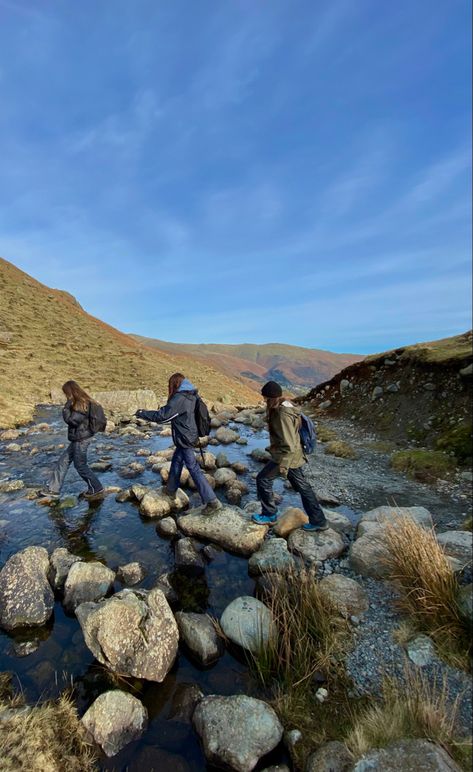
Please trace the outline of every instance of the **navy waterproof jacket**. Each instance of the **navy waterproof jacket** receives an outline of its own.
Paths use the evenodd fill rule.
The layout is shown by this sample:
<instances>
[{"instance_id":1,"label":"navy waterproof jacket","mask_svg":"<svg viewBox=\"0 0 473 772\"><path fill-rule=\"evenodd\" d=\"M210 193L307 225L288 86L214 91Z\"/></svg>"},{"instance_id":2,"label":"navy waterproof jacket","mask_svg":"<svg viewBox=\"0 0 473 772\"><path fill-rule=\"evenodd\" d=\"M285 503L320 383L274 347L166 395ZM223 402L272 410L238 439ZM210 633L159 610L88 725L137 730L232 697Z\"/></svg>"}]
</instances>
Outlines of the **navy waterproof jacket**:
<instances>
[{"instance_id":1,"label":"navy waterproof jacket","mask_svg":"<svg viewBox=\"0 0 473 772\"><path fill-rule=\"evenodd\" d=\"M71 442L79 442L90 438L94 435L90 429L89 420L89 411L85 412L73 410L69 400L63 408L63 418L68 427L68 440Z\"/></svg>"},{"instance_id":2,"label":"navy waterproof jacket","mask_svg":"<svg viewBox=\"0 0 473 772\"><path fill-rule=\"evenodd\" d=\"M189 380L185 379L177 391L165 406L156 411L139 410L135 415L139 418L158 423L171 423L173 440L176 447L187 448L194 448L198 443L198 432L195 417L195 410L198 391Z\"/></svg>"}]
</instances>

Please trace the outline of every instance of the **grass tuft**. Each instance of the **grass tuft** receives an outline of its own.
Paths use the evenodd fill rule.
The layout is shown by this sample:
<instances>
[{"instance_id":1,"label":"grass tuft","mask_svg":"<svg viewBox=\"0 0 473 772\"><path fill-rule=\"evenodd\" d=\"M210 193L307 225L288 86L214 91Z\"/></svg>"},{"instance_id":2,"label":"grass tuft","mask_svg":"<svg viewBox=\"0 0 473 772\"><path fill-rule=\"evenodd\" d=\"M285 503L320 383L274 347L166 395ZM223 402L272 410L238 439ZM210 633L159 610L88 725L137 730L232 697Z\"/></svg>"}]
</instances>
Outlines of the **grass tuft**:
<instances>
[{"instance_id":1,"label":"grass tuft","mask_svg":"<svg viewBox=\"0 0 473 772\"><path fill-rule=\"evenodd\" d=\"M429 684L425 676L413 671L407 671L405 687L390 678L385 681L381 700L370 704L353 716L352 726L346 737L345 742L355 757L359 758L373 748L385 747L393 742L407 738L425 738L441 746L465 769L471 769L471 742L460 739L456 730L459 696L452 702L445 678L440 686L435 683Z\"/></svg>"},{"instance_id":2,"label":"grass tuft","mask_svg":"<svg viewBox=\"0 0 473 772\"><path fill-rule=\"evenodd\" d=\"M356 459L357 455L354 449L346 442L342 440L332 440L334 441L327 442L325 446L325 452L328 454L333 455L337 457L348 459Z\"/></svg>"},{"instance_id":3,"label":"grass tuft","mask_svg":"<svg viewBox=\"0 0 473 772\"><path fill-rule=\"evenodd\" d=\"M470 642L467 628L459 613L457 602L459 584L446 556L436 539L434 531L421 528L410 518L397 517L394 522L386 524L386 539L389 555L387 560L391 578L396 582L400 592L399 605L412 621L417 629L425 632L432 636L442 655L454 664L468 667L470 651Z\"/></svg>"},{"instance_id":4,"label":"grass tuft","mask_svg":"<svg viewBox=\"0 0 473 772\"><path fill-rule=\"evenodd\" d=\"M21 770L32 772L61 772L66 769L70 772L86 772L96 769L96 752L86 736L85 730L78 717L76 709L70 697L65 694L56 700L46 702L28 709L20 710L7 719L0 721L0 753L2 772L11 772ZM0 712L7 709L18 708L18 702L8 699L0 701Z\"/></svg>"},{"instance_id":5,"label":"grass tuft","mask_svg":"<svg viewBox=\"0 0 473 772\"><path fill-rule=\"evenodd\" d=\"M391 455L391 466L395 471L404 472L411 478L424 482L432 482L447 475L454 469L455 465L454 460L444 452L418 449L396 451Z\"/></svg>"}]
</instances>

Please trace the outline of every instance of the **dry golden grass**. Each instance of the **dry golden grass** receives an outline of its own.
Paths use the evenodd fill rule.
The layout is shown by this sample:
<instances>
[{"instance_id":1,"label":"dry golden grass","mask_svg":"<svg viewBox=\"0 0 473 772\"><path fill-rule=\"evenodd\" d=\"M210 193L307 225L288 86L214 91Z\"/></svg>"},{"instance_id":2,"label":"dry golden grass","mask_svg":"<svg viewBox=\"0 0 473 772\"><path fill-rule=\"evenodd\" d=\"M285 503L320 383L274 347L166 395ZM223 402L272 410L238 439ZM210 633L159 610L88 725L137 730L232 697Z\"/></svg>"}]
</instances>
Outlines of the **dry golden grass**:
<instances>
[{"instance_id":1,"label":"dry golden grass","mask_svg":"<svg viewBox=\"0 0 473 772\"><path fill-rule=\"evenodd\" d=\"M51 388L60 386L71 377L90 390L153 388L159 397L165 395L168 376L179 369L189 376L207 399L216 400L224 396L237 403L256 403L255 392L241 382L196 359L149 348L88 314L67 294L44 286L0 257L0 426L7 427L30 420L36 403L49 400Z\"/></svg>"},{"instance_id":2,"label":"dry golden grass","mask_svg":"<svg viewBox=\"0 0 473 772\"><path fill-rule=\"evenodd\" d=\"M372 702L353 716L350 730L345 739L346 744L356 758L360 757L372 748L384 747L398 740L406 738L425 738L441 746L466 769L471 769L471 741L460 738L456 730L459 694L454 701L450 697L445 679L441 685L429 684L426 678L417 672L407 671L405 685L389 679L385 681L382 698L377 702Z\"/></svg>"},{"instance_id":3,"label":"dry golden grass","mask_svg":"<svg viewBox=\"0 0 473 772\"><path fill-rule=\"evenodd\" d=\"M334 440L326 443L325 448L325 452L331 455L342 458L349 459L356 459L357 455L354 449L346 442L342 440Z\"/></svg>"},{"instance_id":4,"label":"dry golden grass","mask_svg":"<svg viewBox=\"0 0 473 772\"><path fill-rule=\"evenodd\" d=\"M397 517L392 523L386 524L386 539L390 556L387 560L391 578L396 582L400 592L399 604L418 629L426 632L433 637L443 655L455 664L468 667L471 643L466 626L459 613L456 600L459 588L458 582L445 554L437 542L434 531L421 528L411 518Z\"/></svg>"},{"instance_id":5,"label":"dry golden grass","mask_svg":"<svg viewBox=\"0 0 473 772\"><path fill-rule=\"evenodd\" d=\"M319 422L317 422L317 437L318 441L324 443L338 439L337 433L332 429L326 425Z\"/></svg>"},{"instance_id":6,"label":"dry golden grass","mask_svg":"<svg viewBox=\"0 0 473 772\"><path fill-rule=\"evenodd\" d=\"M0 700L0 711L13 708L19 710L10 719L0 721L0 755L2 772L65 772L85 772L96 769L96 751L88 740L71 699L67 696L62 696L54 701L49 701L23 712L18 706L18 700L4 699Z\"/></svg>"},{"instance_id":7,"label":"dry golden grass","mask_svg":"<svg viewBox=\"0 0 473 772\"><path fill-rule=\"evenodd\" d=\"M275 575L266 603L271 610L275 621L278 634L256 654L252 655L250 664L257 679L268 691L274 707L286 729L300 729L304 739L294 747L293 761L296 769L303 769L307 755L327 739L335 739L339 733L339 725L345 725L348 705L342 656L350 641L349 625L339 615L328 600L320 593L314 572L306 569L283 576ZM329 703L320 704L316 698L317 678L321 676L325 679L323 684L329 691Z\"/></svg>"}]
</instances>

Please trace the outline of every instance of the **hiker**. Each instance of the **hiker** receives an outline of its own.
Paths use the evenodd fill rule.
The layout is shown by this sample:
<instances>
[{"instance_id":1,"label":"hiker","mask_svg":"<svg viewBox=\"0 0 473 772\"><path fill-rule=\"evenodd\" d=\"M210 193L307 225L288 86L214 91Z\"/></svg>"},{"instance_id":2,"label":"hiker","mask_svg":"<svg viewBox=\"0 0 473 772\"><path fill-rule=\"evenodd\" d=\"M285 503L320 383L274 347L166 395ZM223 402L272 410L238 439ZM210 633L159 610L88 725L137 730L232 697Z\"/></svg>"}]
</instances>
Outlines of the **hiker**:
<instances>
[{"instance_id":1,"label":"hiker","mask_svg":"<svg viewBox=\"0 0 473 772\"><path fill-rule=\"evenodd\" d=\"M69 445L60 456L53 470L48 487L39 492L41 496L58 498L66 475L70 465L72 462L80 477L87 483L87 489L79 495L89 501L103 497L104 489L100 481L87 464L87 452L91 439L96 431L104 431L106 419L102 409L75 381L71 380L65 383L62 388L67 400L63 410L63 418L68 427L68 435ZM99 427L95 426L96 412L92 407L96 407L99 418Z\"/></svg>"},{"instance_id":2,"label":"hiker","mask_svg":"<svg viewBox=\"0 0 473 772\"><path fill-rule=\"evenodd\" d=\"M182 373L175 373L169 378L168 387L168 403L157 411L138 410L135 417L157 423L171 423L172 433L175 449L172 459L168 481L165 487L166 492L169 496L174 497L179 486L182 469L185 464L195 484L204 505L203 514L210 514L220 509L222 505L209 484L196 460L194 449L199 443L199 434L196 419L196 409L200 400L197 389Z\"/></svg>"},{"instance_id":3,"label":"hiker","mask_svg":"<svg viewBox=\"0 0 473 772\"><path fill-rule=\"evenodd\" d=\"M273 483L276 477L281 476L288 479L291 485L301 496L303 507L310 521L302 526L305 531L320 531L327 530L328 526L325 516L312 487L306 477L304 467L307 461L301 442L300 430L301 422L300 413L291 402L283 397L281 386L272 380L263 385L261 393L267 403L267 417L270 439L269 451L272 458L258 474L256 480L258 498L262 505L262 514L253 515L253 521L259 524L275 524L277 520L277 508L273 493Z\"/></svg>"}]
</instances>

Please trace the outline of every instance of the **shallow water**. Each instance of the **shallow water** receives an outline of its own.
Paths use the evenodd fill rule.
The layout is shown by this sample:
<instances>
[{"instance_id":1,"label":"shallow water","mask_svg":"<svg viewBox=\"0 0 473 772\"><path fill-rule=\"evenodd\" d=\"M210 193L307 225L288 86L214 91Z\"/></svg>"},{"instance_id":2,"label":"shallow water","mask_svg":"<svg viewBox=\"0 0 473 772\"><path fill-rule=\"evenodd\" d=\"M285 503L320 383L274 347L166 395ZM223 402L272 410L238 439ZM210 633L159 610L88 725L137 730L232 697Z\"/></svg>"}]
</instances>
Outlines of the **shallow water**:
<instances>
[{"instance_id":1,"label":"shallow water","mask_svg":"<svg viewBox=\"0 0 473 772\"><path fill-rule=\"evenodd\" d=\"M99 694L111 688L134 689L149 711L149 728L140 741L131 744L110 760L102 759L101 767L108 770L199 770L207 767L197 737L190 724L172 718L173 706L184 684L196 684L207 694L258 694L245 662L239 660L237 654L228 652L212 667L204 669L196 665L181 647L177 660L163 684L138 681L131 683L113 681L85 646L80 626L74 616L66 615L60 602L56 602L53 617L47 627L11 634L0 630L0 670L15 672L28 702L59 694L65 686L73 684L76 701L81 715ZM145 567L146 577L139 587L151 588L161 573L174 570L173 543L156 534L156 521L143 519L132 502L116 503L114 494L94 506L82 500L71 508L47 507L26 499L23 491L0 495L0 566L13 554L29 545L41 545L52 551L55 547L64 546L88 560L100 560L115 571L119 565L137 560ZM248 575L248 560L221 551L207 567L203 580L180 578L180 609L205 612L218 618L230 601L239 596L253 594L255 583ZM65 430L57 408L39 407L35 421L49 423L53 431L20 436L16 442L28 441L41 452L35 454L5 451L6 442L0 443L0 480L22 478L27 486L42 486L60 450L57 446L65 441ZM117 470L132 461L147 461L135 454L139 448L155 451L168 447L172 439L154 434L150 439L104 435L94 440L89 452L89 460L109 459L113 464L111 471L98 474L105 486L117 485L125 488L136 482L157 487L161 484L160 476L147 469L134 480L122 479ZM212 453L225 452L230 461L242 461L248 465L249 473L243 477L251 488L241 504L255 499L255 484L251 474L262 467L248 456L253 448L267 446L268 434L238 424L238 432L248 440L247 447L236 444L208 447ZM77 495L85 486L72 468L66 478L62 501L67 504L67 497ZM24 657L15 655L14 642L40 639L38 651ZM284 495L284 506L298 503L298 498L278 481L274 489ZM280 747L261 766L281 762L286 758ZM194 493L191 497L191 506L199 506L200 498ZM117 580L115 592L123 588ZM353 517L352 510L340 509Z\"/></svg>"}]
</instances>

